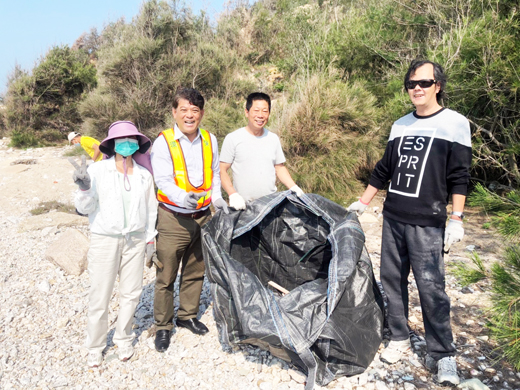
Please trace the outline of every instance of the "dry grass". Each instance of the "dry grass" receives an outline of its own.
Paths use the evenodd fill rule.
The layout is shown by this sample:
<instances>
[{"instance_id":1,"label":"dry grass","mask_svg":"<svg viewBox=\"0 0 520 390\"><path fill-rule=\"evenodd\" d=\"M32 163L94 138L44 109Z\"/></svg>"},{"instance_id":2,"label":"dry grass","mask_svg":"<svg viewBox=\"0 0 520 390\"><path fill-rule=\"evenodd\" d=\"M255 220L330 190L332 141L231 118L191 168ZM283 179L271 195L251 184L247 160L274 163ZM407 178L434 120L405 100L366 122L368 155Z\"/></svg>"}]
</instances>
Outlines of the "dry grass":
<instances>
[{"instance_id":1,"label":"dry grass","mask_svg":"<svg viewBox=\"0 0 520 390\"><path fill-rule=\"evenodd\" d=\"M64 204L60 202L56 201L50 201L46 202L42 202L35 208L29 211L33 215L39 215L47 213L51 211L51 210L55 210L61 212L72 214L76 214L75 207L70 204Z\"/></svg>"},{"instance_id":2,"label":"dry grass","mask_svg":"<svg viewBox=\"0 0 520 390\"><path fill-rule=\"evenodd\" d=\"M315 74L307 78L302 78L295 83L290 102L282 106L273 121L273 128L278 130L287 160L287 165L296 181L305 191L320 194L338 202L344 203L363 190L359 179L366 179L367 172L371 171L381 154L380 136L378 126L378 112L375 105L376 99L359 83L346 83L332 74Z\"/></svg>"}]
</instances>

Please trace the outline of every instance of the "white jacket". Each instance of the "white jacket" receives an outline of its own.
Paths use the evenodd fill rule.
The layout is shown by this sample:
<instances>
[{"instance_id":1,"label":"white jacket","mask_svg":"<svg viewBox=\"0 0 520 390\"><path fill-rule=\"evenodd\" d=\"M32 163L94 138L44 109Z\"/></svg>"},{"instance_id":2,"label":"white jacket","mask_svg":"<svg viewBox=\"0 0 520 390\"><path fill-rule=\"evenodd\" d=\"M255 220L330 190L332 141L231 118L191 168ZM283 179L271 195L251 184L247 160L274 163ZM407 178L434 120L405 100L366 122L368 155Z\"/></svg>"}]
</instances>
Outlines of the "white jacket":
<instances>
[{"instance_id":1,"label":"white jacket","mask_svg":"<svg viewBox=\"0 0 520 390\"><path fill-rule=\"evenodd\" d=\"M75 205L78 211L83 214L88 214L91 232L103 235L126 235L133 232L145 232L146 243L152 241L157 233L155 228L157 215L157 203L152 176L147 169L133 161L133 172L131 209L128 215L127 228L124 230L124 209L119 180L114 157L91 164L87 170L91 179L91 188L87 191L78 190L75 197Z\"/></svg>"}]
</instances>

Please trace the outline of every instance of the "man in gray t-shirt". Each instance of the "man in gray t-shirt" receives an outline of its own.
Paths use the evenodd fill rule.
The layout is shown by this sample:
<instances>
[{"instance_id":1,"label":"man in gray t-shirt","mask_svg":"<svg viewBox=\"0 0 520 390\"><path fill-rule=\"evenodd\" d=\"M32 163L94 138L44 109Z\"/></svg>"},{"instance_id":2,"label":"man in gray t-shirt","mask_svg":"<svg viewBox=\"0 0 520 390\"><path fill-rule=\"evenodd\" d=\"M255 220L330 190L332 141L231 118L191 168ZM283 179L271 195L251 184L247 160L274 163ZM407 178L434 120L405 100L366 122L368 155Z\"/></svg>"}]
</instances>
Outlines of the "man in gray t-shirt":
<instances>
[{"instance_id":1,"label":"man in gray t-shirt","mask_svg":"<svg viewBox=\"0 0 520 390\"><path fill-rule=\"evenodd\" d=\"M246 208L245 202L276 192L276 180L277 176L284 185L299 196L303 195L303 191L296 185L287 169L284 165L285 159L278 136L265 128L269 118L271 105L270 97L266 94L257 92L249 95L247 99L245 113L248 120L247 126L239 129L227 135L224 140L220 156L220 171L222 186L229 196L229 205L237 210ZM228 173L230 167L233 175L233 183Z\"/></svg>"}]
</instances>

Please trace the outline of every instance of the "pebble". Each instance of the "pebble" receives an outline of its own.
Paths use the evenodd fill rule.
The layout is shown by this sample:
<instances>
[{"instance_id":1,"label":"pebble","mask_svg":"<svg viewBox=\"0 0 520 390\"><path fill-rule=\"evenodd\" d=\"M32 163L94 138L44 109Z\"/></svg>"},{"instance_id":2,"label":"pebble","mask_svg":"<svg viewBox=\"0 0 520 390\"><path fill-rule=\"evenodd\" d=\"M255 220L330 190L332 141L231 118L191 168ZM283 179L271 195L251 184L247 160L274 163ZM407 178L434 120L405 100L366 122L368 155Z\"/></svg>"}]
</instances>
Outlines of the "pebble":
<instances>
[{"instance_id":1,"label":"pebble","mask_svg":"<svg viewBox=\"0 0 520 390\"><path fill-rule=\"evenodd\" d=\"M289 369L289 374L292 380L293 380L297 383L303 384L306 380L306 376L302 373L298 371L291 369L290 371Z\"/></svg>"},{"instance_id":2,"label":"pebble","mask_svg":"<svg viewBox=\"0 0 520 390\"><path fill-rule=\"evenodd\" d=\"M47 280L45 280L39 283L38 283L37 287L39 291L47 293L49 292L51 287Z\"/></svg>"}]
</instances>

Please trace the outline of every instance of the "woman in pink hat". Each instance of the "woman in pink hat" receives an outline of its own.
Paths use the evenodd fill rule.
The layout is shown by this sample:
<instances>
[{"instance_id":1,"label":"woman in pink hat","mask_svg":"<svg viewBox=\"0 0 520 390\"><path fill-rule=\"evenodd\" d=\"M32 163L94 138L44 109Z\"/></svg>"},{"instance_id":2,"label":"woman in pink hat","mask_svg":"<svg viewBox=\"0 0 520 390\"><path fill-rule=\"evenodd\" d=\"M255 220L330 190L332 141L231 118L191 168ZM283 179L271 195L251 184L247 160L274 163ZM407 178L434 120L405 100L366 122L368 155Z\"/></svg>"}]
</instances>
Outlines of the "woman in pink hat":
<instances>
[{"instance_id":1,"label":"woman in pink hat","mask_svg":"<svg viewBox=\"0 0 520 390\"><path fill-rule=\"evenodd\" d=\"M120 305L113 342L117 345L119 358L122 362L130 359L133 354L133 343L135 335L132 331L134 313L140 297L142 286L144 260L149 261L153 255L157 206L152 176L148 169L137 163L133 156L140 156L141 160L151 145L150 140L138 131L135 125L128 121L118 121L109 126L108 135L99 145L100 151L109 157L87 167L84 155L81 167L71 160L76 169L72 177L79 188L75 198L75 206L80 213L88 214L91 233L91 240L88 256L88 267L91 283L90 287L86 345L89 350L88 367L98 367L102 361L102 352L106 346L108 326L108 306L116 278L119 274Z\"/></svg>"}]
</instances>

